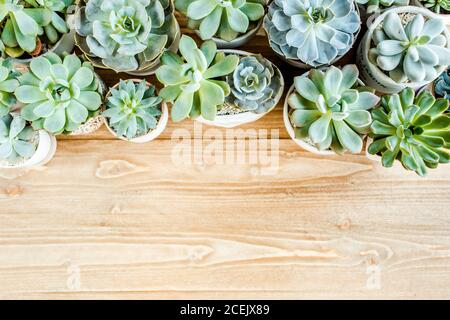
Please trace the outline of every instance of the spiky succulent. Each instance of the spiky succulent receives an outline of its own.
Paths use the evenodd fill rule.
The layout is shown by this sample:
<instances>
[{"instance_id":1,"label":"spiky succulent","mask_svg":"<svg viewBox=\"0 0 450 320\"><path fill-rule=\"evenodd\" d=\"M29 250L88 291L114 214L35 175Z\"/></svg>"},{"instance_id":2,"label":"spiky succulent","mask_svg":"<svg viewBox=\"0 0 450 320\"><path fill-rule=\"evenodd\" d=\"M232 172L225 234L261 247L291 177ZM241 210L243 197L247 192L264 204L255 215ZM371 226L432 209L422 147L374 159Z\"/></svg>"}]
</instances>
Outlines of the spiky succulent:
<instances>
[{"instance_id":1,"label":"spiky succulent","mask_svg":"<svg viewBox=\"0 0 450 320\"><path fill-rule=\"evenodd\" d=\"M244 34L249 30L250 22L258 21L263 17L265 12L264 8L265 0L175 0L175 5L177 9L188 17L188 26L193 29L199 30L202 40L207 40L217 36L223 40L230 41L234 39L240 34Z\"/></svg>"},{"instance_id":2,"label":"spiky succulent","mask_svg":"<svg viewBox=\"0 0 450 320\"><path fill-rule=\"evenodd\" d=\"M419 0L423 6L439 14L442 13L449 13L450 11L450 0Z\"/></svg>"},{"instance_id":3,"label":"spiky succulent","mask_svg":"<svg viewBox=\"0 0 450 320\"><path fill-rule=\"evenodd\" d=\"M21 114L24 119L32 122L34 129L44 129L53 134L68 133L75 130L93 116L98 114L102 101L102 87L90 63L84 63L75 55L68 55L63 60L55 54L49 53L44 56L33 59L30 65L30 71L19 77L20 86L15 91L17 99L24 104Z\"/></svg>"},{"instance_id":4,"label":"spiky succulent","mask_svg":"<svg viewBox=\"0 0 450 320\"><path fill-rule=\"evenodd\" d=\"M366 88L357 85L359 73L356 65L347 65L341 70L333 66L325 72L313 68L308 74L294 78L295 89L294 93L288 97L289 106L293 109L290 116L297 138L307 141L314 145L320 150L326 150L330 148L338 154L342 154L347 150L353 153L361 152L363 145L362 135L367 134L372 120L369 110L379 103L379 98Z\"/></svg>"},{"instance_id":5,"label":"spiky succulent","mask_svg":"<svg viewBox=\"0 0 450 320\"><path fill-rule=\"evenodd\" d=\"M14 161L20 158L26 160L32 157L36 150L36 145L31 142L36 133L31 126L27 124L25 120L19 115L14 115L8 114L0 118L0 160Z\"/></svg>"},{"instance_id":6,"label":"spiky succulent","mask_svg":"<svg viewBox=\"0 0 450 320\"><path fill-rule=\"evenodd\" d=\"M357 3L365 7L367 15L368 14L372 14L393 6L405 6L409 4L409 0L356 0Z\"/></svg>"},{"instance_id":7,"label":"spiky succulent","mask_svg":"<svg viewBox=\"0 0 450 320\"><path fill-rule=\"evenodd\" d=\"M274 51L288 59L298 60L313 67L329 64L346 53L352 46L360 29L360 18L353 0L275 0L270 4L268 13L264 19L264 27L268 35L270 44Z\"/></svg>"},{"instance_id":8,"label":"spiky succulent","mask_svg":"<svg viewBox=\"0 0 450 320\"><path fill-rule=\"evenodd\" d=\"M444 31L446 27L441 19L433 18L425 20L424 16L420 14L416 14L406 25L402 22L402 18L399 14L391 12L387 14L382 23L375 31L372 38L375 45L369 52L369 57L370 61L389 74L393 80L400 83L405 82L431 82L437 77L442 67L450 64L450 50L448 47L448 40Z\"/></svg>"},{"instance_id":9,"label":"spiky succulent","mask_svg":"<svg viewBox=\"0 0 450 320\"><path fill-rule=\"evenodd\" d=\"M126 72L145 71L155 66L159 58L167 48L171 47L178 35L179 27L174 15L174 8L171 0L90 0L78 9L76 19L77 43L94 65L105 68L110 68L118 72Z\"/></svg>"},{"instance_id":10,"label":"spiky succulent","mask_svg":"<svg viewBox=\"0 0 450 320\"><path fill-rule=\"evenodd\" d=\"M239 57L235 55L226 55L222 52L217 52L216 44L211 40L204 42L199 49L193 39L183 35L181 39L179 49L181 56L173 53L167 52L162 56L162 66L157 70L156 75L159 81L165 85L165 88L160 91L160 96L168 102L174 103L171 112L172 119L176 122L181 121L189 117L195 118L201 115L205 119L213 121L216 116L218 106L223 105L226 96L230 95L230 88L228 84L220 79L234 71L239 63Z\"/></svg>"},{"instance_id":11,"label":"spiky succulent","mask_svg":"<svg viewBox=\"0 0 450 320\"><path fill-rule=\"evenodd\" d=\"M0 117L2 117L10 112L11 107L16 103L14 92L19 84L17 78L19 73L14 70L11 61L0 58Z\"/></svg>"},{"instance_id":12,"label":"spiky succulent","mask_svg":"<svg viewBox=\"0 0 450 320\"><path fill-rule=\"evenodd\" d=\"M375 141L369 147L368 152L374 155L378 154L382 156L382 164L386 167L391 167L395 160L399 160L407 170L411 170L422 176L426 175L428 168L435 168L441 163L450 163L450 115L445 113L449 102L445 99L435 99L430 92L424 91L416 97L413 89L407 87L401 93L382 97L381 106L372 111L373 122L371 126L371 135Z\"/></svg>"},{"instance_id":13,"label":"spiky succulent","mask_svg":"<svg viewBox=\"0 0 450 320\"><path fill-rule=\"evenodd\" d=\"M450 70L445 70L439 77L436 81L435 84L435 92L438 97L442 97L450 101Z\"/></svg>"},{"instance_id":14,"label":"spiky succulent","mask_svg":"<svg viewBox=\"0 0 450 320\"><path fill-rule=\"evenodd\" d=\"M4 50L8 56L16 58L20 57L26 53L33 56L38 55L42 50L42 43L41 36L45 36L46 41L51 44L56 43L60 36L58 33L66 33L69 31L64 18L68 6L72 4L73 0L0 0L0 23L1 41L3 42Z\"/></svg>"},{"instance_id":15,"label":"spiky succulent","mask_svg":"<svg viewBox=\"0 0 450 320\"><path fill-rule=\"evenodd\" d=\"M106 110L101 114L108 119L109 124L118 136L132 139L146 134L157 127L158 120L162 114L161 109L162 98L157 96L153 85L148 86L145 80L141 81L139 84L135 84L132 80L124 81L121 80L118 89L111 89L111 95L108 99Z\"/></svg>"},{"instance_id":16,"label":"spiky succulent","mask_svg":"<svg viewBox=\"0 0 450 320\"><path fill-rule=\"evenodd\" d=\"M227 76L227 82L231 89L231 93L226 99L226 103L233 104L246 111L252 111L256 113L264 113L272 109L277 102L273 99L282 91L281 77L280 73L277 69L273 67L272 63L260 55L254 55L241 58L237 67L233 73Z\"/></svg>"}]
</instances>

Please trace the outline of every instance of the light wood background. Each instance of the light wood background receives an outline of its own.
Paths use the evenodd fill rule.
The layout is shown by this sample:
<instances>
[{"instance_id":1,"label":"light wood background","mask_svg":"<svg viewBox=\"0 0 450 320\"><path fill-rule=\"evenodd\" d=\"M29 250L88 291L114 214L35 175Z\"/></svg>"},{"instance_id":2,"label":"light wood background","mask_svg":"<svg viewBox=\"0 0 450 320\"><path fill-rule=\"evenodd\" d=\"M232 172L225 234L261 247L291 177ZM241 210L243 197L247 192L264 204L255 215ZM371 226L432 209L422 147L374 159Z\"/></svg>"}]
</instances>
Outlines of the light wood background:
<instances>
[{"instance_id":1,"label":"light wood background","mask_svg":"<svg viewBox=\"0 0 450 320\"><path fill-rule=\"evenodd\" d=\"M326 298L450 298L450 166L442 166L424 178L406 172L398 165L392 169L385 169L361 155L320 157L304 151L289 139L282 120L282 104L261 120L242 129L279 129L279 172L275 175L257 175L254 165L190 164L172 164L171 153L176 143L170 139L175 129L182 128L193 132L193 122L189 120L177 125L170 123L159 139L143 146L115 140L104 127L90 136L60 137L56 156L46 167L25 171L0 171L0 299L46 299L115 298L163 299L260 298L281 299ZM302 72L286 65L274 56L261 34L242 49L263 54L281 68L286 78L287 88L292 84L292 78ZM128 76L102 71L101 75L109 86ZM354 54L350 53L343 62L354 62ZM242 137L233 144L242 145Z\"/></svg>"}]
</instances>

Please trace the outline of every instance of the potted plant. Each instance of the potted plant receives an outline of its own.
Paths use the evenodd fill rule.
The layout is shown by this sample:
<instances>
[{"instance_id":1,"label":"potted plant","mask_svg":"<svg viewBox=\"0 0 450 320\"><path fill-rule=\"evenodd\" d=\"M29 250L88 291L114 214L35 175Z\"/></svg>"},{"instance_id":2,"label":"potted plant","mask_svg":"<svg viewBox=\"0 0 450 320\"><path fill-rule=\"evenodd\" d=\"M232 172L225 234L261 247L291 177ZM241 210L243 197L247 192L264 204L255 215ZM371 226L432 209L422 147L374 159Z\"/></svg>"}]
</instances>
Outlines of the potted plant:
<instances>
[{"instance_id":1,"label":"potted plant","mask_svg":"<svg viewBox=\"0 0 450 320\"><path fill-rule=\"evenodd\" d=\"M68 11L74 0L63 0L59 1L45 0L1 0L0 5L0 36L1 40L0 49L4 55L17 59L16 62L24 64L29 63L32 58L50 52L54 52L58 54L71 53L74 47L74 33L70 31L68 24L71 18Z\"/></svg>"},{"instance_id":2,"label":"potted plant","mask_svg":"<svg viewBox=\"0 0 450 320\"><path fill-rule=\"evenodd\" d=\"M219 48L235 48L243 45L249 41L257 32L260 28L262 24L265 11L266 0L242 0L238 1L228 0L175 0L176 9L188 17L188 27L194 30L200 36L202 40L214 40Z\"/></svg>"},{"instance_id":3,"label":"potted plant","mask_svg":"<svg viewBox=\"0 0 450 320\"><path fill-rule=\"evenodd\" d=\"M364 37L358 50L358 65L361 71L361 77L364 82L379 91L385 93L396 93L407 87L418 89L431 82L444 70L450 62L450 45L449 32L442 21L426 9L409 6L388 9L374 20Z\"/></svg>"},{"instance_id":4,"label":"potted plant","mask_svg":"<svg viewBox=\"0 0 450 320\"><path fill-rule=\"evenodd\" d=\"M397 6L405 6L409 5L410 0L355 0L357 4L358 4L360 8L361 16L363 16L367 19L367 16L384 11L386 9Z\"/></svg>"},{"instance_id":5,"label":"potted plant","mask_svg":"<svg viewBox=\"0 0 450 320\"><path fill-rule=\"evenodd\" d=\"M12 62L10 59L5 60L5 59L0 58L0 117L2 117L9 113L16 103L17 102L14 93L19 84L17 78L20 74L14 70Z\"/></svg>"},{"instance_id":6,"label":"potted plant","mask_svg":"<svg viewBox=\"0 0 450 320\"><path fill-rule=\"evenodd\" d=\"M353 0L325 1L288 0L271 1L267 14L264 19L264 28L268 36L270 46L280 57L292 65L301 68L308 68L329 65L334 63L345 55L353 47L360 29L361 20L358 13L358 9Z\"/></svg>"},{"instance_id":7,"label":"potted plant","mask_svg":"<svg viewBox=\"0 0 450 320\"><path fill-rule=\"evenodd\" d=\"M107 95L106 109L102 114L105 118L105 124L111 133L120 139L137 143L144 143L153 140L159 136L167 125L168 119L168 111L167 106L162 100L162 98L157 96L155 87L144 80L132 80L122 81L111 88Z\"/></svg>"},{"instance_id":8,"label":"potted plant","mask_svg":"<svg viewBox=\"0 0 450 320\"><path fill-rule=\"evenodd\" d=\"M441 98L436 100L429 91L424 91L416 96L413 88L406 88L398 94L389 95L382 98L380 106L372 111L373 121L370 136L373 140L369 142L367 151L370 158L381 162L384 167L392 167L396 160L400 161L404 168L415 172L421 176L426 176L428 169L435 169L439 164L450 162L450 114L445 113L448 107L448 100Z\"/></svg>"},{"instance_id":9,"label":"potted plant","mask_svg":"<svg viewBox=\"0 0 450 320\"><path fill-rule=\"evenodd\" d=\"M434 96L444 98L450 101L450 69L448 69L442 73L434 83L433 88Z\"/></svg>"},{"instance_id":10,"label":"potted plant","mask_svg":"<svg viewBox=\"0 0 450 320\"><path fill-rule=\"evenodd\" d=\"M75 55L68 55L63 60L53 52L31 60L29 71L19 77L20 86L15 91L16 98L23 104L21 114L24 119L32 122L34 129L43 129L55 135L64 133L69 134L79 129L82 125L89 126L89 121L99 115L104 90L100 78L96 75L92 66L89 62L83 62Z\"/></svg>"},{"instance_id":11,"label":"potted plant","mask_svg":"<svg viewBox=\"0 0 450 320\"><path fill-rule=\"evenodd\" d=\"M279 69L268 60L261 55L235 50L224 50L224 54L234 54L239 56L239 64L233 72L225 77L226 82L230 88L230 94L225 98L225 102L217 108L217 116L213 121L207 120L200 116L195 119L209 125L230 128L256 121L261 118L274 109L282 97L284 90L284 79Z\"/></svg>"},{"instance_id":12,"label":"potted plant","mask_svg":"<svg viewBox=\"0 0 450 320\"><path fill-rule=\"evenodd\" d=\"M218 107L224 104L226 96L230 94L230 86L222 78L235 70L239 62L239 56L230 54L228 55L223 52L217 52L216 44L211 40L204 42L199 49L194 40L188 36L182 35L180 42L179 49L181 56L167 51L161 58L162 64L155 73L158 79L165 87L158 93L164 100L173 104L171 111L171 117L174 122L178 122L188 118L197 118L201 115L205 120L214 121L216 117Z\"/></svg>"},{"instance_id":13,"label":"potted plant","mask_svg":"<svg viewBox=\"0 0 450 320\"><path fill-rule=\"evenodd\" d=\"M143 76L153 74L159 64L161 55L168 50L176 51L180 35L179 25L174 15L174 8L171 0L128 1L126 7L123 0L79 0L75 19L76 37L76 43L95 67L112 69L117 72L124 72L134 75Z\"/></svg>"},{"instance_id":14,"label":"potted plant","mask_svg":"<svg viewBox=\"0 0 450 320\"><path fill-rule=\"evenodd\" d=\"M450 0L412 0L412 4L413 4L417 6L426 8L435 13L439 15L445 22L448 26L450 23Z\"/></svg>"},{"instance_id":15,"label":"potted plant","mask_svg":"<svg viewBox=\"0 0 450 320\"><path fill-rule=\"evenodd\" d=\"M308 151L321 155L343 154L345 152L358 153L362 151L364 136L368 133L372 120L369 110L378 104L379 98L373 93L374 91L364 86L362 82L358 80L359 73L356 65L347 65L340 69L332 66L325 71L314 69L294 79L294 84L289 91L284 106L284 122L290 136L299 146Z\"/></svg>"},{"instance_id":16,"label":"potted plant","mask_svg":"<svg viewBox=\"0 0 450 320\"><path fill-rule=\"evenodd\" d=\"M18 114L9 114L9 113L0 118L0 169L17 168L29 168L43 165L49 162L52 158L56 150L56 138L43 130L36 130L30 125Z\"/></svg>"}]
</instances>

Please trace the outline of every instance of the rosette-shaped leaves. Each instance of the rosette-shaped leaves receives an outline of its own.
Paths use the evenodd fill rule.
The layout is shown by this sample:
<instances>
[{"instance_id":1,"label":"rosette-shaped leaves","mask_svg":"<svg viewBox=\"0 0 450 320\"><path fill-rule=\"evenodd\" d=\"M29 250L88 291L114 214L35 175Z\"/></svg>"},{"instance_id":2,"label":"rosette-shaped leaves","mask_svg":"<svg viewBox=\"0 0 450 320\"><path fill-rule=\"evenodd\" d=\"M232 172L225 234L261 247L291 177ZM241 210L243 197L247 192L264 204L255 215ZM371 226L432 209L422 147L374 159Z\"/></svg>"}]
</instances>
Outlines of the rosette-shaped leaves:
<instances>
[{"instance_id":1,"label":"rosette-shaped leaves","mask_svg":"<svg viewBox=\"0 0 450 320\"><path fill-rule=\"evenodd\" d=\"M383 9L388 8L392 6L405 6L409 4L409 0L356 0L357 3L365 7L366 13L368 14L372 14L378 12Z\"/></svg>"},{"instance_id":2,"label":"rosette-shaped leaves","mask_svg":"<svg viewBox=\"0 0 450 320\"><path fill-rule=\"evenodd\" d=\"M281 77L279 71L273 67L272 63L260 55L254 55L241 58L239 64L233 74L227 76L227 82L230 86L231 90L231 94L226 99L227 103L236 105L241 109L247 111L252 111L256 113L264 113L272 109L276 103L274 99L280 92L282 88L281 81Z\"/></svg>"},{"instance_id":3,"label":"rosette-shaped leaves","mask_svg":"<svg viewBox=\"0 0 450 320\"><path fill-rule=\"evenodd\" d=\"M228 84L220 79L234 71L239 62L239 57L235 55L226 55L222 52L217 52L216 44L211 40L205 42L199 49L193 39L183 35L180 42L179 50L182 56L167 51L162 58L162 66L157 70L156 75L159 81L165 85L165 88L161 90L159 94L165 101L174 103L171 112L172 120L176 122L181 121L189 117L195 118L201 115L205 119L213 121L217 113L217 107L224 104L225 99L230 93L230 88Z\"/></svg>"},{"instance_id":4,"label":"rosette-shaped leaves","mask_svg":"<svg viewBox=\"0 0 450 320\"><path fill-rule=\"evenodd\" d=\"M147 86L145 79L136 85L132 80L124 81L121 80L118 89L111 89L111 96L109 96L106 108L102 115L108 119L108 123L118 136L132 139L146 134L157 127L158 120L162 114L161 109L162 98L155 95L156 91L154 86Z\"/></svg>"},{"instance_id":5,"label":"rosette-shaped leaves","mask_svg":"<svg viewBox=\"0 0 450 320\"><path fill-rule=\"evenodd\" d=\"M363 145L362 136L368 133L372 120L369 110L378 104L379 99L374 93L363 87L358 87L357 83L359 73L356 65L347 65L341 70L333 66L325 72L313 69L306 75L294 78L295 92L288 98L288 102L293 111L290 118L295 130L297 138L305 140L313 144L320 150L326 150L330 148L338 154L342 154L347 150L353 153L361 152Z\"/></svg>"},{"instance_id":6,"label":"rosette-shaped leaves","mask_svg":"<svg viewBox=\"0 0 450 320\"><path fill-rule=\"evenodd\" d=\"M91 61L97 66L110 68L118 72L144 71L154 66L163 52L173 44L178 34L179 29L175 18L173 5L170 0L89 0L86 5L78 9L76 18L77 44Z\"/></svg>"},{"instance_id":7,"label":"rosette-shaped leaves","mask_svg":"<svg viewBox=\"0 0 450 320\"><path fill-rule=\"evenodd\" d=\"M188 17L188 24L190 28L199 30L202 40L208 40L215 36L227 41L233 40L240 34L244 34L249 30L250 22L258 21L263 17L265 12L264 7L265 0L175 0L175 4L177 9Z\"/></svg>"},{"instance_id":8,"label":"rosette-shaped leaves","mask_svg":"<svg viewBox=\"0 0 450 320\"><path fill-rule=\"evenodd\" d=\"M343 55L351 48L360 29L360 18L353 0L273 0L269 7L269 11L264 20L264 26L268 34L270 44L274 51L288 59L296 60L314 67L322 65L327 65Z\"/></svg>"},{"instance_id":9,"label":"rosette-shaped leaves","mask_svg":"<svg viewBox=\"0 0 450 320\"><path fill-rule=\"evenodd\" d=\"M445 98L450 101L450 71L448 70L444 72L443 72L436 81L435 84L435 92L437 96Z\"/></svg>"},{"instance_id":10,"label":"rosette-shaped leaves","mask_svg":"<svg viewBox=\"0 0 450 320\"><path fill-rule=\"evenodd\" d=\"M438 14L443 13L449 13L450 11L450 0L419 0L422 4L425 7L429 9Z\"/></svg>"},{"instance_id":11,"label":"rosette-shaped leaves","mask_svg":"<svg viewBox=\"0 0 450 320\"><path fill-rule=\"evenodd\" d=\"M368 152L374 155L381 155L382 164L386 167L391 167L395 160L399 160L407 170L411 170L422 176L426 175L428 168L435 168L440 164L450 162L450 115L445 113L449 102L445 99L435 99L430 92L424 91L416 97L413 89L409 88L396 95L382 97L381 108L377 108L372 111L373 122L371 126L371 135L375 141L369 147Z\"/></svg>"},{"instance_id":12,"label":"rosette-shaped leaves","mask_svg":"<svg viewBox=\"0 0 450 320\"><path fill-rule=\"evenodd\" d=\"M36 147L31 141L36 133L31 126L27 125L26 121L19 115L13 115L8 114L0 118L0 160L14 161L21 158L26 160L32 157L36 151Z\"/></svg>"},{"instance_id":13,"label":"rosette-shaped leaves","mask_svg":"<svg viewBox=\"0 0 450 320\"><path fill-rule=\"evenodd\" d=\"M21 114L24 119L31 121L34 128L39 129L44 129L52 134L69 133L75 130L89 119L98 114L102 101L102 87L90 63L84 63L75 55L68 55L63 60L55 54L50 54L33 59L30 65L30 71L19 77L20 86L15 91L16 98L25 105L21 110Z\"/></svg>"},{"instance_id":14,"label":"rosette-shaped leaves","mask_svg":"<svg viewBox=\"0 0 450 320\"><path fill-rule=\"evenodd\" d=\"M0 117L2 117L10 112L10 108L16 103L15 95L13 94L19 84L17 77L20 74L14 70L11 61L0 58Z\"/></svg>"},{"instance_id":15,"label":"rosette-shaped leaves","mask_svg":"<svg viewBox=\"0 0 450 320\"><path fill-rule=\"evenodd\" d=\"M404 26L399 14L390 12L384 19L381 26L374 33L372 39L376 47L369 50L369 58L371 62L377 65L382 70L386 71L393 80L400 83L405 82L432 82L438 75L439 69L446 65L450 64L450 49L448 48L447 37L444 31L446 27L441 19L435 18L426 20L421 14L418 14Z\"/></svg>"}]
</instances>

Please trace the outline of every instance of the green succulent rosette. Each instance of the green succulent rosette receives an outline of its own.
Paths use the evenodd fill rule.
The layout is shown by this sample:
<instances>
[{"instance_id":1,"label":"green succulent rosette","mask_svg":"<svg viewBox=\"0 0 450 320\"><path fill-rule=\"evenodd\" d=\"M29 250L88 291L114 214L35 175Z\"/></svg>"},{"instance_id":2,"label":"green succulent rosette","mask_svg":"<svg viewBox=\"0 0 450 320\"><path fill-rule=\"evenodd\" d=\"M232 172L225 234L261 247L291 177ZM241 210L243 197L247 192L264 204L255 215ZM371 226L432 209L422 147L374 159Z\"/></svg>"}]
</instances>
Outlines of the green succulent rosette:
<instances>
[{"instance_id":1,"label":"green succulent rosette","mask_svg":"<svg viewBox=\"0 0 450 320\"><path fill-rule=\"evenodd\" d=\"M4 116L10 112L12 107L16 104L16 99L14 93L19 84L17 77L21 74L14 70L13 66L12 61L8 59L4 59L0 58L0 117Z\"/></svg>"}]
</instances>

